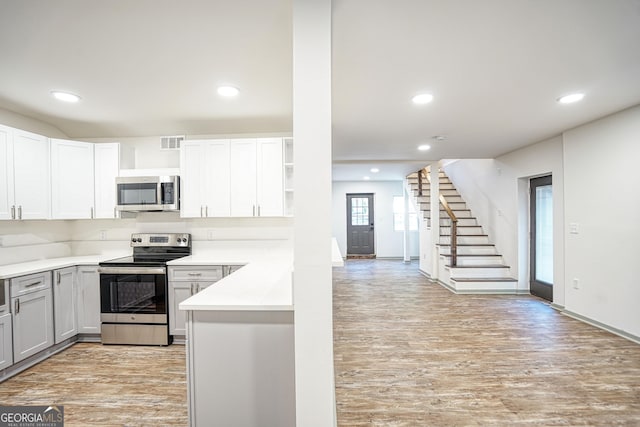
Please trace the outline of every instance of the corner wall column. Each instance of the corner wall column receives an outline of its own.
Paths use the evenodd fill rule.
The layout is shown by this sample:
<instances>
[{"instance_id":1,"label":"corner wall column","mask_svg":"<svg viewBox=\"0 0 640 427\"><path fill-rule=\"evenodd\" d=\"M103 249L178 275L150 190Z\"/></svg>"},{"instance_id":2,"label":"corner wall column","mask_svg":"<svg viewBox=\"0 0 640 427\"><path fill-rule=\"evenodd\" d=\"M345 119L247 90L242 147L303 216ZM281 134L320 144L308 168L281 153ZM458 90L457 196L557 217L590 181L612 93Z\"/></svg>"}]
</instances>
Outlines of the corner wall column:
<instances>
[{"instance_id":1,"label":"corner wall column","mask_svg":"<svg viewBox=\"0 0 640 427\"><path fill-rule=\"evenodd\" d=\"M331 0L293 0L293 125L295 174L294 189L294 274L293 278L295 350L296 424L301 427L325 427L336 425L332 322L332 272L331 253L332 219L331 168Z\"/></svg>"}]
</instances>

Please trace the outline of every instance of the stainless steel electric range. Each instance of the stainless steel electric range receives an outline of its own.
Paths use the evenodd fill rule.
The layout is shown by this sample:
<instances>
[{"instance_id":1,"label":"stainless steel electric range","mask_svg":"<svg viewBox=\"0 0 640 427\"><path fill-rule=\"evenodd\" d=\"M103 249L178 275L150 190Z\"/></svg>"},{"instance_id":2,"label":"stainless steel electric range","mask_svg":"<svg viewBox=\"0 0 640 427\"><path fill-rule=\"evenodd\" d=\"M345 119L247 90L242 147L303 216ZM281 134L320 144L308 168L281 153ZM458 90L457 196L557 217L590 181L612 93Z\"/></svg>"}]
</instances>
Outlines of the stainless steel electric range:
<instances>
[{"instance_id":1,"label":"stainless steel electric range","mask_svg":"<svg viewBox=\"0 0 640 427\"><path fill-rule=\"evenodd\" d=\"M132 256L105 261L99 264L101 305L101 328L102 344L168 345L172 342L169 333L167 262L191 254L191 234L179 233L164 233L156 234L136 233L131 236Z\"/></svg>"}]
</instances>

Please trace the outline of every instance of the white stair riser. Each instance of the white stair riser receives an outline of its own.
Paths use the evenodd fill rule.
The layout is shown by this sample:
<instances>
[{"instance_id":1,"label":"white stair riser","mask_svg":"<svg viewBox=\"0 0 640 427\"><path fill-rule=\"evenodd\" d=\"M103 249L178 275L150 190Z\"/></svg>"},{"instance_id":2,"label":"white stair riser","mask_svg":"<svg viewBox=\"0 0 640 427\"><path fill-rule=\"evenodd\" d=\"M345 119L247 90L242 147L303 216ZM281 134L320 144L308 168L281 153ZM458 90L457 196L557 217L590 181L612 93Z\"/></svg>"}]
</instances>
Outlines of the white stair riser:
<instances>
[{"instance_id":1,"label":"white stair riser","mask_svg":"<svg viewBox=\"0 0 640 427\"><path fill-rule=\"evenodd\" d=\"M502 264L502 257L499 255L488 255L485 257L479 257L475 256L471 257L457 256L457 266L480 266ZM450 257L444 257L444 256L440 258L447 264L450 264Z\"/></svg>"},{"instance_id":2,"label":"white stair riser","mask_svg":"<svg viewBox=\"0 0 640 427\"><path fill-rule=\"evenodd\" d=\"M457 244L485 244L490 243L487 236L477 236L471 235L467 236L463 236L457 235ZM445 244L450 244L450 236L440 236L440 242L438 243Z\"/></svg>"},{"instance_id":3,"label":"white stair riser","mask_svg":"<svg viewBox=\"0 0 640 427\"><path fill-rule=\"evenodd\" d=\"M501 281L493 282L488 281L470 282L457 282L451 279L449 283L456 291L463 292L467 291L474 292L482 291L487 292L515 292L517 289L517 282L513 281L505 282Z\"/></svg>"},{"instance_id":4,"label":"white stair riser","mask_svg":"<svg viewBox=\"0 0 640 427\"><path fill-rule=\"evenodd\" d=\"M495 246L458 246L457 253L463 255L495 255L496 251ZM439 253L443 255L450 255L450 246L441 246Z\"/></svg>"},{"instance_id":5,"label":"white stair riser","mask_svg":"<svg viewBox=\"0 0 640 427\"><path fill-rule=\"evenodd\" d=\"M458 210L452 209L454 213L454 214L458 219L461 218L467 218L472 217L472 214L470 210ZM440 213L440 218L444 218L447 219L449 218L446 212L446 211L441 210Z\"/></svg>"},{"instance_id":6,"label":"white stair riser","mask_svg":"<svg viewBox=\"0 0 640 427\"><path fill-rule=\"evenodd\" d=\"M444 195L445 200L450 204L453 203L465 203L461 196L459 195Z\"/></svg>"},{"instance_id":7,"label":"white stair riser","mask_svg":"<svg viewBox=\"0 0 640 427\"><path fill-rule=\"evenodd\" d=\"M482 227L478 226L468 227L462 227L458 226L457 231L457 236L466 235L478 235L483 234ZM452 227L448 226L440 226L440 235L451 235Z\"/></svg>"},{"instance_id":8,"label":"white stair riser","mask_svg":"<svg viewBox=\"0 0 640 427\"><path fill-rule=\"evenodd\" d=\"M458 218L458 226L474 226L478 225L476 219L474 218L467 218L461 217L463 218ZM440 218L440 226L450 226L450 220L447 216L447 218Z\"/></svg>"},{"instance_id":9,"label":"white stair riser","mask_svg":"<svg viewBox=\"0 0 640 427\"><path fill-rule=\"evenodd\" d=\"M510 272L510 268L506 268L476 267L468 267L464 268L454 267L448 267L450 271L450 277L459 278L505 278L509 277Z\"/></svg>"}]
</instances>

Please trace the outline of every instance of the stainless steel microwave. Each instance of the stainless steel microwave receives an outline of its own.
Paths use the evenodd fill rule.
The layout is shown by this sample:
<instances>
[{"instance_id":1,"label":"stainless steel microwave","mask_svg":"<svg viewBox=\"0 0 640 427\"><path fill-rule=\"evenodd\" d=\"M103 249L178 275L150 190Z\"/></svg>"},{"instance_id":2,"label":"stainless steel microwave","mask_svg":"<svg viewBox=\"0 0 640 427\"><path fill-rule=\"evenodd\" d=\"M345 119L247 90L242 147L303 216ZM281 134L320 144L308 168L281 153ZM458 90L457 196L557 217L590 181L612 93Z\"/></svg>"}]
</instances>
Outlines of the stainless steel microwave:
<instances>
[{"instance_id":1,"label":"stainless steel microwave","mask_svg":"<svg viewBox=\"0 0 640 427\"><path fill-rule=\"evenodd\" d=\"M178 211L180 208L180 180L179 176L142 176L138 177L116 177L117 204L116 209L119 211L130 211L134 212L149 211Z\"/></svg>"}]
</instances>

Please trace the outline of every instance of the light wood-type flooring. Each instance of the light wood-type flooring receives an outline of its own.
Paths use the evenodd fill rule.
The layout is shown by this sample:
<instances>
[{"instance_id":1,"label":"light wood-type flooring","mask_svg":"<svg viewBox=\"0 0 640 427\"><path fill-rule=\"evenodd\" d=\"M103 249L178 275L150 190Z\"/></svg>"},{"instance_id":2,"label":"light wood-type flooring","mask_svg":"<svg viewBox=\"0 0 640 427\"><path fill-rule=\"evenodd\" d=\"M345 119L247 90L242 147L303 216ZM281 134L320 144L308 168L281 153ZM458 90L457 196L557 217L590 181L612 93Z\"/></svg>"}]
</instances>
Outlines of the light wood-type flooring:
<instances>
[{"instance_id":1,"label":"light wood-type flooring","mask_svg":"<svg viewBox=\"0 0 640 427\"><path fill-rule=\"evenodd\" d=\"M640 426L640 345L564 316L539 299L528 296L467 296L455 295L420 275L415 262L409 265L399 261L377 260L348 260L343 268L334 268L334 331L337 413L339 427L367 426ZM81 343L0 384L0 405L65 405L65 426L187 426L187 417L184 345L165 347L108 346Z\"/></svg>"},{"instance_id":2,"label":"light wood-type flooring","mask_svg":"<svg viewBox=\"0 0 640 427\"><path fill-rule=\"evenodd\" d=\"M188 425L185 357L185 348L182 344L165 347L131 346L105 346L93 343L79 343L6 381L0 384L0 405L64 405L65 426L184 426Z\"/></svg>"},{"instance_id":3,"label":"light wood-type flooring","mask_svg":"<svg viewBox=\"0 0 640 427\"><path fill-rule=\"evenodd\" d=\"M565 316L534 296L482 296L456 295L420 275L415 261L409 266L400 261L376 260L348 260L343 268L334 268L334 329L337 415L340 426L640 426L640 345Z\"/></svg>"}]
</instances>

